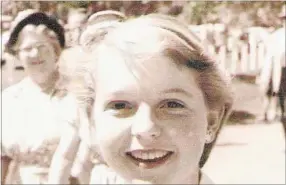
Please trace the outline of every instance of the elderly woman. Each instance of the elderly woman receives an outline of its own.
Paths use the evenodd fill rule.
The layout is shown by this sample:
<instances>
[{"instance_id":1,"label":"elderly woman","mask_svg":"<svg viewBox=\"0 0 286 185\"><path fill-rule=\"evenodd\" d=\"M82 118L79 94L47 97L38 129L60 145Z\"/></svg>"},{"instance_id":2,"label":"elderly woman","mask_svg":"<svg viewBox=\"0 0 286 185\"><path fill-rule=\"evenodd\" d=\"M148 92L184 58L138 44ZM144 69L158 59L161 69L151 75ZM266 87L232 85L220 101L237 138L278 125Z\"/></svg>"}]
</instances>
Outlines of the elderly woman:
<instances>
[{"instance_id":1,"label":"elderly woman","mask_svg":"<svg viewBox=\"0 0 286 185\"><path fill-rule=\"evenodd\" d=\"M169 183L174 184L209 184L210 180L200 171L206 161L222 124L228 116L233 100L228 78L213 59L204 51L197 37L189 31L185 25L168 16L156 15L147 15L124 22L108 32L93 48L89 60L79 66L78 72L73 83L74 94L78 101L79 115L82 126L82 136L104 160L101 164L95 165L99 173L96 179L91 179L92 183L107 184L119 183L124 184L140 183L163 184ZM61 146L67 154L72 151L73 142Z\"/></svg>"},{"instance_id":2,"label":"elderly woman","mask_svg":"<svg viewBox=\"0 0 286 185\"><path fill-rule=\"evenodd\" d=\"M26 10L19 13L15 20L15 23L7 43L7 49L17 57L24 67L27 75L23 80L16 84L9 87L2 92L2 132L1 143L2 151L1 155L2 171L2 175L1 182L9 184L16 181L23 184L43 184L47 182L48 172L52 157L59 143L63 125L67 123L62 119L60 114L65 114L66 105L67 101L65 97L66 91L60 88L57 84L60 78L57 62L65 45L64 30L56 21L45 14L34 10ZM72 165L74 160L75 155L69 155L71 161L65 161L65 165ZM19 172L20 177L16 176Z\"/></svg>"}]
</instances>

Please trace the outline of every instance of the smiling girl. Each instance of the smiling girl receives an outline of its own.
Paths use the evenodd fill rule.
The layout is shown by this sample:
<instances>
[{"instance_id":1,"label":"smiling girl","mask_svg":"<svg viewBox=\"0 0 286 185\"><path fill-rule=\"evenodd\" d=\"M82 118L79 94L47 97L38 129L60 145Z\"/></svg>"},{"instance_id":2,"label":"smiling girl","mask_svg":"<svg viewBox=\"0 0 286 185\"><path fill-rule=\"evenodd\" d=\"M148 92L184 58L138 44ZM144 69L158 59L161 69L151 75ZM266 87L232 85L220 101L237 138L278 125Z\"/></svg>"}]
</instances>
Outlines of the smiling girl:
<instances>
[{"instance_id":1,"label":"smiling girl","mask_svg":"<svg viewBox=\"0 0 286 185\"><path fill-rule=\"evenodd\" d=\"M102 172L98 182L91 178L92 183L101 183L112 184L116 183L127 184L133 183L168 184L197 184L210 183L200 169L206 161L222 124L227 119L233 100L228 76L218 67L218 63L206 53L200 44L200 40L188 30L187 26L168 16L154 14L128 20L108 32L96 45L90 55L90 60L79 66L79 76L83 79L73 81L74 93L78 99L81 115L81 120L85 120L86 132L83 136L100 155L109 168L99 168ZM110 169L116 174L114 178L109 178ZM99 181L105 177L110 179L104 181ZM71 148L67 142L65 148Z\"/></svg>"}]
</instances>

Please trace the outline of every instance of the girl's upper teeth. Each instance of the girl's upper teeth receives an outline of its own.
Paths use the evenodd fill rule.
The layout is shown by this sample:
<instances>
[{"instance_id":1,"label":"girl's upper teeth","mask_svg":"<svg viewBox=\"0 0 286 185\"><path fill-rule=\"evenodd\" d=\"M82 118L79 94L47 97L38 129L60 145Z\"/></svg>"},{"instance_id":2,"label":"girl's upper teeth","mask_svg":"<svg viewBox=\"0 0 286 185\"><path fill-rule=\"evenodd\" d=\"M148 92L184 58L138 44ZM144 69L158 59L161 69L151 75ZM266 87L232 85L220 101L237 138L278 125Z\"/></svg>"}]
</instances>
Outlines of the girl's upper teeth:
<instances>
[{"instance_id":1,"label":"girl's upper teeth","mask_svg":"<svg viewBox=\"0 0 286 185\"><path fill-rule=\"evenodd\" d=\"M143 151L145 150L142 150L138 151L134 151L130 152L131 155L136 158L145 160L159 158L163 157L168 154L168 151L160 150L155 150L149 151L147 150Z\"/></svg>"}]
</instances>

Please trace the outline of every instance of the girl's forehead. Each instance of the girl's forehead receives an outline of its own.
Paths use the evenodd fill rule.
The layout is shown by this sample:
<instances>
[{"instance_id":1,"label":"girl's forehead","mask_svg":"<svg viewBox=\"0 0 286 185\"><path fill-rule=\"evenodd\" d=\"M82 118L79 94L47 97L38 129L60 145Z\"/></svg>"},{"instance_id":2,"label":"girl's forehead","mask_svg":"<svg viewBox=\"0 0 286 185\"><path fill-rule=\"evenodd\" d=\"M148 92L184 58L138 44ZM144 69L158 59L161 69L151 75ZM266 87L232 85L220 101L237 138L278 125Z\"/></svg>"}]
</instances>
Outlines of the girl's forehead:
<instances>
[{"instance_id":1,"label":"girl's forehead","mask_svg":"<svg viewBox=\"0 0 286 185\"><path fill-rule=\"evenodd\" d=\"M147 49L151 50L158 45L162 44L163 41L168 39L166 32L162 31L161 29L149 26L133 25L126 25L128 26L123 25L123 26L118 28L113 31L112 31L107 35L105 40L112 43L116 45L124 45L126 46L134 44L140 45L140 47L137 46L137 48Z\"/></svg>"},{"instance_id":2,"label":"girl's forehead","mask_svg":"<svg viewBox=\"0 0 286 185\"><path fill-rule=\"evenodd\" d=\"M104 100L112 98L128 98L134 100L138 98L142 100L154 103L159 99L162 99L163 95L174 98L181 97L186 94L190 97L195 97L196 101L204 102L201 88L198 85L196 79L196 72L185 68L181 68L174 64L174 62L167 58L162 58L146 60L141 63L135 63L131 66L122 59L112 55L106 56L111 60L103 60L99 63L95 77L95 87L96 97L101 100Z\"/></svg>"},{"instance_id":3,"label":"girl's forehead","mask_svg":"<svg viewBox=\"0 0 286 185\"><path fill-rule=\"evenodd\" d=\"M158 85L158 86L164 82L172 84L181 83L183 78L189 80L194 79L196 73L188 68L184 68L180 66L172 59L166 56L162 55L155 55L151 56L147 55L135 56L130 56L124 53L120 52L115 52L111 54L107 54L101 53L98 59L95 75L97 76L96 79L100 82L107 83L110 79L118 84L122 82L124 84L128 82L140 82L140 84L145 83Z\"/></svg>"},{"instance_id":4,"label":"girl's forehead","mask_svg":"<svg viewBox=\"0 0 286 185\"><path fill-rule=\"evenodd\" d=\"M177 62L166 55L162 52L159 51L158 47L151 51L148 49L145 50L145 46L143 46L143 48L135 46L135 47L130 46L132 47L125 48L121 47L122 48L110 47L106 46L103 50L99 50L97 54L97 61L98 65L103 66L109 68L109 66L114 66L120 68L133 69L148 68L150 69L163 66L171 67L175 67Z\"/></svg>"}]
</instances>

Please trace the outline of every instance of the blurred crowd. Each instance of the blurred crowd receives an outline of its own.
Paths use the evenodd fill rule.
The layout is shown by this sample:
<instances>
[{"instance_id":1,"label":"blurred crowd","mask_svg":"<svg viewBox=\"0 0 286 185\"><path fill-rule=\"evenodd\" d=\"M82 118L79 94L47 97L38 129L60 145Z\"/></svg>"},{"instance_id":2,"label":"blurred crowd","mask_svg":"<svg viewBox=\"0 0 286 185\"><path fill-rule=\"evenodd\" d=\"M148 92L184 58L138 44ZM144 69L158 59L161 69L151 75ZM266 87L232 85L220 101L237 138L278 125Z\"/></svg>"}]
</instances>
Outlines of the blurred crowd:
<instances>
[{"instance_id":1,"label":"blurred crowd","mask_svg":"<svg viewBox=\"0 0 286 185\"><path fill-rule=\"evenodd\" d=\"M16 16L17 12L25 7L32 8L37 8L58 20L64 27L66 31L67 46L72 46L78 43L78 39L84 26L85 22L91 14L103 10L110 9L120 11L129 17L132 17L157 12L169 15L177 16L180 19L188 23L189 22L185 11L191 9L191 3L188 4L183 1L106 1L90 2L86 4L79 4L77 8L66 6L68 5L52 2L14 2L2 1L2 10L1 29L3 40L2 44L4 44L9 34L9 29L13 19ZM256 16L259 16L261 24L253 24L249 26L243 26L242 21L246 22L249 17L245 17L245 20L241 18L239 27L231 22L225 23L216 17L216 23L205 23L209 18L207 16L205 21L190 21L190 29L197 33L204 41L206 45L210 43L214 45L213 49L217 54L222 46L226 46L226 51L231 51L235 47L241 48L240 46L244 44L254 43L257 45L261 42L265 41L271 33L281 26L283 23L279 17L283 17L283 12L277 13L274 25L262 23L265 16L262 12L267 13L265 9L259 9ZM220 15L212 15L213 18ZM195 15L195 8L194 13L189 15ZM243 17L242 13L239 17ZM230 17L234 15L229 14Z\"/></svg>"},{"instance_id":2,"label":"blurred crowd","mask_svg":"<svg viewBox=\"0 0 286 185\"><path fill-rule=\"evenodd\" d=\"M239 27L233 24L220 22L214 23L189 24L189 28L199 36L207 50L213 55L218 58L222 66L228 70L233 76L246 75L244 74L257 76L264 65L268 47L277 38L283 38L284 34L283 31L285 27L285 5L279 8L280 11L276 13L276 21L280 20L276 26L259 24L262 26L244 26ZM1 52L2 50L1 64L5 64L8 59L17 60L5 52L5 45L8 40L11 27L13 28L13 20L19 10L26 8L36 8L57 20L65 28L66 47L72 47L78 45L80 36L85 27L86 22L91 15L96 12L109 9L123 12L127 17L133 17L150 13L157 12L174 16L186 22L184 12L191 3L187 4L182 1L100 1L78 4L76 8L67 6L66 4L51 2L14 2L2 1L1 30ZM258 9L260 10L256 13L260 15L261 21L266 16L261 14L266 9ZM283 51L283 44L276 46ZM15 68L21 68L17 63Z\"/></svg>"},{"instance_id":3,"label":"blurred crowd","mask_svg":"<svg viewBox=\"0 0 286 185\"><path fill-rule=\"evenodd\" d=\"M207 51L219 60L223 68L226 68L232 76L241 77L248 80L263 84L264 92L268 84L267 79L276 78L274 74L280 75L279 67L271 67L269 63L266 59L272 44L276 42L277 51L274 58L279 58L280 53L284 51L283 39L279 39L285 37L285 5L278 7L280 11L276 13L276 20L280 20L276 26L270 24L267 26L261 24L261 26L243 26L239 27L236 25L222 22L214 23L189 24L189 28L200 38ZM64 27L66 43L67 48L75 46L79 44L79 39L86 26L86 22L90 16L96 12L109 9L123 12L127 17L133 17L155 12L171 15L175 16L182 21L186 22L184 14L186 10L186 6L192 4L181 1L104 1L100 1L78 4L77 7L70 7L65 4L50 2L14 2L2 1L1 30L1 53L2 51L1 64L4 65L9 60L14 60L13 65L9 68L23 69L17 59L5 52L5 46L9 37L11 28L15 26L13 20L19 10L26 8L35 8L45 13L59 22ZM271 120L275 119L277 103L272 103L268 111L270 112L267 119ZM277 89L279 81L275 82L271 84ZM260 8L257 14L262 14L261 11L266 11ZM261 15L261 19L265 19L265 15Z\"/></svg>"}]
</instances>

